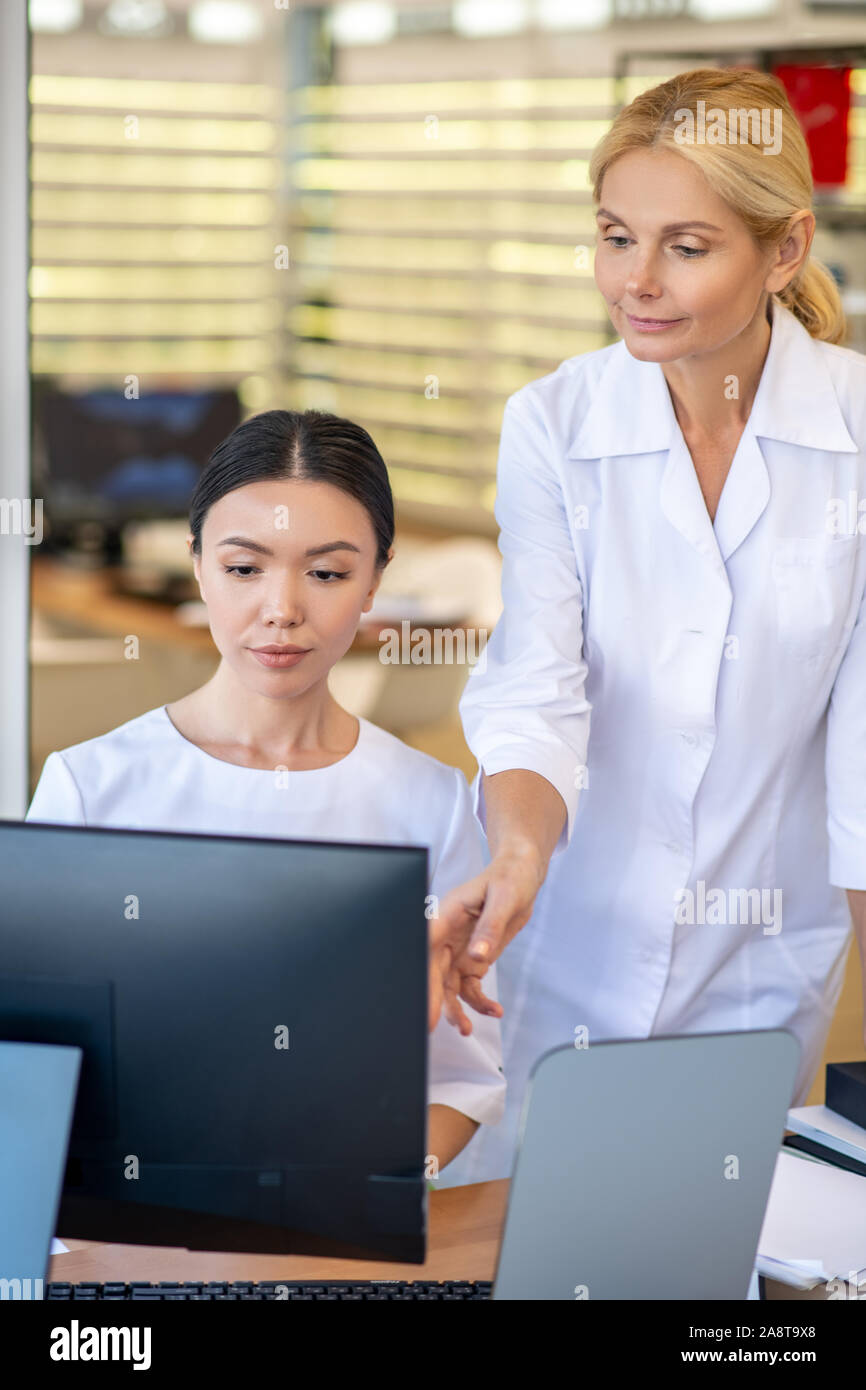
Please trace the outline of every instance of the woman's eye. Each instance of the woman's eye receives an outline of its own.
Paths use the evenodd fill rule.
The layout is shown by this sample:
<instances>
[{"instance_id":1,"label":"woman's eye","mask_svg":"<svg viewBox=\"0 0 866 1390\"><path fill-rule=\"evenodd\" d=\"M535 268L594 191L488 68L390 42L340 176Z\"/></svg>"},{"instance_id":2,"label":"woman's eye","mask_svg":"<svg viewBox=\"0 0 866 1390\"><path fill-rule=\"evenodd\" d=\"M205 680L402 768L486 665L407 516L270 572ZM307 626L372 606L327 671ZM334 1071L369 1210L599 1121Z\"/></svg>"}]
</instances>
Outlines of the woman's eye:
<instances>
[{"instance_id":1,"label":"woman's eye","mask_svg":"<svg viewBox=\"0 0 866 1390\"><path fill-rule=\"evenodd\" d=\"M685 245L677 245L672 248L680 253L683 259L695 259L707 254L706 249L689 247ZM615 249L624 249L624 246L629 242L629 238L623 234L614 234L604 238L605 241L613 245Z\"/></svg>"},{"instance_id":2,"label":"woman's eye","mask_svg":"<svg viewBox=\"0 0 866 1390\"><path fill-rule=\"evenodd\" d=\"M250 573L253 573L258 572L255 567L242 565L235 565L231 566L224 566L225 573L230 574L237 574L241 579L250 577ZM241 571L248 571L249 573L241 573Z\"/></svg>"},{"instance_id":3,"label":"woman's eye","mask_svg":"<svg viewBox=\"0 0 866 1390\"><path fill-rule=\"evenodd\" d=\"M223 567L226 574L233 574L242 579L246 579L260 572L256 567L248 565L232 565ZM330 570L317 570L312 572L313 576L325 582L347 578L350 572L341 572Z\"/></svg>"}]
</instances>

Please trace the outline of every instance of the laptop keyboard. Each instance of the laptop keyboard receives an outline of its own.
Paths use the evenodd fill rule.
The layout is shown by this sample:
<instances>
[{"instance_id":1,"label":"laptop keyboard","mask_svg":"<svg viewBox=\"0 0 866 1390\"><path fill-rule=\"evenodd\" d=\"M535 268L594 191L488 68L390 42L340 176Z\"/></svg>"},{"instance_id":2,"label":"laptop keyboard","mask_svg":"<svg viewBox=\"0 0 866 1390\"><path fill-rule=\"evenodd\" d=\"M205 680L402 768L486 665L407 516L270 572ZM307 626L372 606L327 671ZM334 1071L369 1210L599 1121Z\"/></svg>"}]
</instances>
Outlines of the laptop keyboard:
<instances>
[{"instance_id":1,"label":"laptop keyboard","mask_svg":"<svg viewBox=\"0 0 866 1390\"><path fill-rule=\"evenodd\" d=\"M442 1301L491 1299L492 1283L485 1281L374 1281L336 1281L300 1282L296 1281L170 1282L151 1283L145 1282L48 1282L45 1298L51 1301L200 1301L204 1300L327 1301Z\"/></svg>"}]
</instances>

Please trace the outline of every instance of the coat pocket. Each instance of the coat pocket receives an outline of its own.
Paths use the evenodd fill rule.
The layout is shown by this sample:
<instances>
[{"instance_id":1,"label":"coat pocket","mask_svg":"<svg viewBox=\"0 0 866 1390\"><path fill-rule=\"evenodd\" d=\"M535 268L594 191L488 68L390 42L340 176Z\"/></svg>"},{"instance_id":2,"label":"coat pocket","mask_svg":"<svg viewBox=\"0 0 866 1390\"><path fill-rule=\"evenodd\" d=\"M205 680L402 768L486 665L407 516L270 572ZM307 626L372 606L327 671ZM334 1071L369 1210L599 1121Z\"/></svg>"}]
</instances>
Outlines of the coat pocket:
<instances>
[{"instance_id":1,"label":"coat pocket","mask_svg":"<svg viewBox=\"0 0 866 1390\"><path fill-rule=\"evenodd\" d=\"M853 610L858 542L858 536L842 537L785 538L777 541L772 556L772 574L779 642L782 647L802 656L832 656L853 624L856 614Z\"/></svg>"}]
</instances>

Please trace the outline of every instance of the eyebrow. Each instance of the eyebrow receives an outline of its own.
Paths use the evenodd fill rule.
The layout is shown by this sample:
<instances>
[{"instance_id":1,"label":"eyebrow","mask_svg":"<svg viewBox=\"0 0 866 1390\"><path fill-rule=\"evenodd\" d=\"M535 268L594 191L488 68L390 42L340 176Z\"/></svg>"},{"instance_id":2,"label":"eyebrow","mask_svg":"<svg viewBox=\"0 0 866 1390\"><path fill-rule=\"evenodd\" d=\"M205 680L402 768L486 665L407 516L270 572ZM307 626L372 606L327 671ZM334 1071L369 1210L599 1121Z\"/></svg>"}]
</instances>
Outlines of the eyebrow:
<instances>
[{"instance_id":1,"label":"eyebrow","mask_svg":"<svg viewBox=\"0 0 866 1390\"><path fill-rule=\"evenodd\" d=\"M304 553L304 557L313 557L341 550L347 550L360 554L360 548L352 543L344 540L340 540L307 549ZM219 541L217 546L233 545L260 553L271 557L274 552L267 547L248 538L233 536Z\"/></svg>"},{"instance_id":2,"label":"eyebrow","mask_svg":"<svg viewBox=\"0 0 866 1390\"><path fill-rule=\"evenodd\" d=\"M715 231L723 231L720 227L704 221L693 220L667 224L661 228L663 234L681 231L691 227L700 227ZM605 209L599 208L596 214L597 218L606 217L614 223L620 225L628 225L624 219Z\"/></svg>"}]
</instances>

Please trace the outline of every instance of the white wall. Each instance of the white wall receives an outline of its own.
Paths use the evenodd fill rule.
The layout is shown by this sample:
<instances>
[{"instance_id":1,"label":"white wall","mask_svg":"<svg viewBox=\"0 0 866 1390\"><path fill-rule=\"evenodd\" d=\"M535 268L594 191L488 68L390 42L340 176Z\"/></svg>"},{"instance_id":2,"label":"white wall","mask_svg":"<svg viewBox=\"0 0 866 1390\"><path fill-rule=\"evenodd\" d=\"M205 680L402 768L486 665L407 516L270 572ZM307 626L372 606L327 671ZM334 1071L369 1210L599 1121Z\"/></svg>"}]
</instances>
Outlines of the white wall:
<instances>
[{"instance_id":1,"label":"white wall","mask_svg":"<svg viewBox=\"0 0 866 1390\"><path fill-rule=\"evenodd\" d=\"M30 514L29 403L27 292L28 245L27 220L27 83L28 65L27 6L22 0L0 4L0 257L0 525L0 818L17 819L23 816L27 805L28 701L29 561L32 548L21 534L13 534L14 516L3 499L23 504L25 520Z\"/></svg>"}]
</instances>

